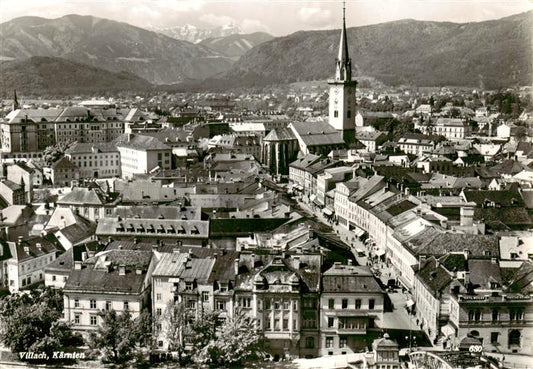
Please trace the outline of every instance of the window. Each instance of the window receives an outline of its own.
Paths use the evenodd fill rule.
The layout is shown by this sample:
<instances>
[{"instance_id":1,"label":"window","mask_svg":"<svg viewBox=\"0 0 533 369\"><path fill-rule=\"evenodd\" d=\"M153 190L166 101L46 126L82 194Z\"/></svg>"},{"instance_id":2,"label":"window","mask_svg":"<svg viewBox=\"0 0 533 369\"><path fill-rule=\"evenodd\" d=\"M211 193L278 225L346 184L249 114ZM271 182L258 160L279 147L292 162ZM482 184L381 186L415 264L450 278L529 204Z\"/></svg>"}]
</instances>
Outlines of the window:
<instances>
[{"instance_id":1,"label":"window","mask_svg":"<svg viewBox=\"0 0 533 369\"><path fill-rule=\"evenodd\" d=\"M74 302L74 306L75 308L79 308L80 307L79 300L80 299L75 299Z\"/></svg>"},{"instance_id":2,"label":"window","mask_svg":"<svg viewBox=\"0 0 533 369\"><path fill-rule=\"evenodd\" d=\"M284 302L283 303L283 310L289 310L290 304L290 303L286 301Z\"/></svg>"},{"instance_id":3,"label":"window","mask_svg":"<svg viewBox=\"0 0 533 369\"><path fill-rule=\"evenodd\" d=\"M347 309L348 305L348 299L342 299L342 309Z\"/></svg>"},{"instance_id":4,"label":"window","mask_svg":"<svg viewBox=\"0 0 533 369\"><path fill-rule=\"evenodd\" d=\"M328 302L328 308L330 309L334 309L334 299L329 299Z\"/></svg>"},{"instance_id":5,"label":"window","mask_svg":"<svg viewBox=\"0 0 533 369\"><path fill-rule=\"evenodd\" d=\"M499 332L491 332L491 341L490 341L493 345L498 343L498 340Z\"/></svg>"},{"instance_id":6,"label":"window","mask_svg":"<svg viewBox=\"0 0 533 369\"><path fill-rule=\"evenodd\" d=\"M356 309L360 309L361 307L361 301L360 299L356 299L355 302L355 307Z\"/></svg>"},{"instance_id":7,"label":"window","mask_svg":"<svg viewBox=\"0 0 533 369\"><path fill-rule=\"evenodd\" d=\"M333 341L334 337L326 337L326 348L330 348L333 347Z\"/></svg>"},{"instance_id":8,"label":"window","mask_svg":"<svg viewBox=\"0 0 533 369\"><path fill-rule=\"evenodd\" d=\"M492 321L498 321L499 317L499 314L498 310L494 309L493 311L492 309Z\"/></svg>"},{"instance_id":9,"label":"window","mask_svg":"<svg viewBox=\"0 0 533 369\"><path fill-rule=\"evenodd\" d=\"M191 282L185 282L185 290L188 291L192 291L193 289L193 283Z\"/></svg>"},{"instance_id":10,"label":"window","mask_svg":"<svg viewBox=\"0 0 533 369\"><path fill-rule=\"evenodd\" d=\"M54 274L52 277L52 281L56 281L56 277Z\"/></svg>"},{"instance_id":11,"label":"window","mask_svg":"<svg viewBox=\"0 0 533 369\"><path fill-rule=\"evenodd\" d=\"M275 319L274 322L274 329L278 331L280 330L280 319Z\"/></svg>"},{"instance_id":12,"label":"window","mask_svg":"<svg viewBox=\"0 0 533 369\"><path fill-rule=\"evenodd\" d=\"M509 333L509 346L514 345L520 346L521 342L521 335L520 331L516 330L514 330Z\"/></svg>"},{"instance_id":13,"label":"window","mask_svg":"<svg viewBox=\"0 0 533 369\"><path fill-rule=\"evenodd\" d=\"M334 110L334 117L337 118L338 116L338 111L336 110Z\"/></svg>"},{"instance_id":14,"label":"window","mask_svg":"<svg viewBox=\"0 0 533 369\"><path fill-rule=\"evenodd\" d=\"M217 301L216 304L217 310L224 310L226 309L225 304L225 302L223 301Z\"/></svg>"},{"instance_id":15,"label":"window","mask_svg":"<svg viewBox=\"0 0 533 369\"><path fill-rule=\"evenodd\" d=\"M196 308L196 301L194 300L189 299L188 301L187 299L187 308L194 309Z\"/></svg>"},{"instance_id":16,"label":"window","mask_svg":"<svg viewBox=\"0 0 533 369\"><path fill-rule=\"evenodd\" d=\"M369 310L373 310L375 307L375 300L373 299L369 299Z\"/></svg>"},{"instance_id":17,"label":"window","mask_svg":"<svg viewBox=\"0 0 533 369\"><path fill-rule=\"evenodd\" d=\"M272 327L271 324L270 314L268 314L265 319L266 324L266 328L267 330L271 330Z\"/></svg>"},{"instance_id":18,"label":"window","mask_svg":"<svg viewBox=\"0 0 533 369\"><path fill-rule=\"evenodd\" d=\"M129 310L129 303L128 301L124 301L123 305L123 309L126 311Z\"/></svg>"},{"instance_id":19,"label":"window","mask_svg":"<svg viewBox=\"0 0 533 369\"><path fill-rule=\"evenodd\" d=\"M334 325L334 318L332 317L328 317L328 328L332 328Z\"/></svg>"},{"instance_id":20,"label":"window","mask_svg":"<svg viewBox=\"0 0 533 369\"><path fill-rule=\"evenodd\" d=\"M205 291L203 291L202 294L202 300L203 302L207 302L209 299L209 292Z\"/></svg>"},{"instance_id":21,"label":"window","mask_svg":"<svg viewBox=\"0 0 533 369\"><path fill-rule=\"evenodd\" d=\"M351 118L351 110L348 110L347 113L347 118Z\"/></svg>"},{"instance_id":22,"label":"window","mask_svg":"<svg viewBox=\"0 0 533 369\"><path fill-rule=\"evenodd\" d=\"M97 325L97 317L95 315L91 315L90 318L90 325L94 326Z\"/></svg>"},{"instance_id":23,"label":"window","mask_svg":"<svg viewBox=\"0 0 533 369\"><path fill-rule=\"evenodd\" d=\"M161 308L157 308L156 310L156 314L157 316L161 316L162 312L162 309Z\"/></svg>"},{"instance_id":24,"label":"window","mask_svg":"<svg viewBox=\"0 0 533 369\"><path fill-rule=\"evenodd\" d=\"M297 301L293 301L293 311L298 311L298 305Z\"/></svg>"},{"instance_id":25,"label":"window","mask_svg":"<svg viewBox=\"0 0 533 369\"><path fill-rule=\"evenodd\" d=\"M158 342L158 347L163 347L163 342L164 341L160 340Z\"/></svg>"},{"instance_id":26,"label":"window","mask_svg":"<svg viewBox=\"0 0 533 369\"><path fill-rule=\"evenodd\" d=\"M347 345L347 337L340 337L339 342L339 348L345 348Z\"/></svg>"},{"instance_id":27,"label":"window","mask_svg":"<svg viewBox=\"0 0 533 369\"><path fill-rule=\"evenodd\" d=\"M312 349L314 348L314 337L306 337L305 344L305 348Z\"/></svg>"},{"instance_id":28,"label":"window","mask_svg":"<svg viewBox=\"0 0 533 369\"><path fill-rule=\"evenodd\" d=\"M511 310L510 313L510 320L522 320L523 318L523 312L520 310Z\"/></svg>"},{"instance_id":29,"label":"window","mask_svg":"<svg viewBox=\"0 0 533 369\"><path fill-rule=\"evenodd\" d=\"M104 309L109 310L113 309L112 308L112 306L111 301L106 301L106 308Z\"/></svg>"},{"instance_id":30,"label":"window","mask_svg":"<svg viewBox=\"0 0 533 369\"><path fill-rule=\"evenodd\" d=\"M265 310L270 310L271 308L271 304L270 299L266 299L265 302Z\"/></svg>"},{"instance_id":31,"label":"window","mask_svg":"<svg viewBox=\"0 0 533 369\"><path fill-rule=\"evenodd\" d=\"M156 300L159 301L163 298L162 297L161 293L157 293L156 296Z\"/></svg>"},{"instance_id":32,"label":"window","mask_svg":"<svg viewBox=\"0 0 533 369\"><path fill-rule=\"evenodd\" d=\"M288 319L283 319L283 330L288 330L289 328L288 323Z\"/></svg>"},{"instance_id":33,"label":"window","mask_svg":"<svg viewBox=\"0 0 533 369\"><path fill-rule=\"evenodd\" d=\"M92 309L96 309L96 300L90 300L90 308Z\"/></svg>"},{"instance_id":34,"label":"window","mask_svg":"<svg viewBox=\"0 0 533 369\"><path fill-rule=\"evenodd\" d=\"M77 313L75 314L74 315L74 323L76 324L80 324L81 316L81 314Z\"/></svg>"}]
</instances>

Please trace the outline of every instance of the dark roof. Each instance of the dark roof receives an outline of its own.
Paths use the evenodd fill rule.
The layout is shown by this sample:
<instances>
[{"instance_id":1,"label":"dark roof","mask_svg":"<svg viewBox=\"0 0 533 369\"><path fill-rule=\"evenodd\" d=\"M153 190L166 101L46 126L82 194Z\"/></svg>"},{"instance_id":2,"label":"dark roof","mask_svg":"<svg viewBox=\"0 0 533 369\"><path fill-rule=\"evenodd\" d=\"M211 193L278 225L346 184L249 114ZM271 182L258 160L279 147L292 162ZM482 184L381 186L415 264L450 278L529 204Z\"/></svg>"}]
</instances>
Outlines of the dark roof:
<instances>
[{"instance_id":1,"label":"dark roof","mask_svg":"<svg viewBox=\"0 0 533 369\"><path fill-rule=\"evenodd\" d=\"M409 240L410 248L417 254L439 256L447 254L454 251L459 252L467 250L472 257L497 257L499 254L499 240L497 236L491 235L477 235L453 233L442 233L434 230L430 235L427 231ZM431 227L428 231L432 229Z\"/></svg>"},{"instance_id":2,"label":"dark roof","mask_svg":"<svg viewBox=\"0 0 533 369\"><path fill-rule=\"evenodd\" d=\"M70 161L70 159L66 157L62 157L61 159L52 164L52 169L56 170L59 169L66 169L75 170L79 169L74 163Z\"/></svg>"},{"instance_id":3,"label":"dark roof","mask_svg":"<svg viewBox=\"0 0 533 369\"><path fill-rule=\"evenodd\" d=\"M76 223L75 223L60 230L61 234L68 239L71 243L75 243L83 240L95 234L96 228L96 224L80 216L75 215Z\"/></svg>"},{"instance_id":4,"label":"dark roof","mask_svg":"<svg viewBox=\"0 0 533 369\"><path fill-rule=\"evenodd\" d=\"M523 262L520 268L516 272L510 283L509 291L515 293L520 293L529 294L533 292L533 262L530 260L528 260Z\"/></svg>"},{"instance_id":5,"label":"dark roof","mask_svg":"<svg viewBox=\"0 0 533 369\"><path fill-rule=\"evenodd\" d=\"M10 242L10 251L13 256L19 261L21 261L37 257L56 252L62 251L62 248L51 240L55 240L55 237L51 236L46 238L40 237L34 237L23 239L19 242Z\"/></svg>"},{"instance_id":6,"label":"dark roof","mask_svg":"<svg viewBox=\"0 0 533 369\"><path fill-rule=\"evenodd\" d=\"M323 292L338 292L355 293L360 292L364 293L373 292L382 292L382 289L369 269L364 267L334 264L331 268L324 272L322 278L322 282Z\"/></svg>"},{"instance_id":7,"label":"dark roof","mask_svg":"<svg viewBox=\"0 0 533 369\"><path fill-rule=\"evenodd\" d=\"M404 200L398 203L397 203L386 209L387 212L394 216L398 215L404 212L416 207L417 205L408 200Z\"/></svg>"},{"instance_id":8,"label":"dark roof","mask_svg":"<svg viewBox=\"0 0 533 369\"><path fill-rule=\"evenodd\" d=\"M445 255L439 259L440 263L450 272L457 271L465 271L468 269L467 260L464 253L450 253Z\"/></svg>"},{"instance_id":9,"label":"dark roof","mask_svg":"<svg viewBox=\"0 0 533 369\"><path fill-rule=\"evenodd\" d=\"M500 286L503 284L501 275L500 270L499 263L491 260L481 259L469 259L468 262L469 276L469 280L473 286L477 286L488 287L491 282L497 282Z\"/></svg>"},{"instance_id":10,"label":"dark roof","mask_svg":"<svg viewBox=\"0 0 533 369\"><path fill-rule=\"evenodd\" d=\"M498 224L502 224L513 229L513 228L518 227L518 228L525 227L532 224L531 218L527 210L522 207L516 207L503 207L499 208L495 207L481 208L476 208L474 212L474 219L479 220L483 220L494 229L498 228Z\"/></svg>"},{"instance_id":11,"label":"dark roof","mask_svg":"<svg viewBox=\"0 0 533 369\"><path fill-rule=\"evenodd\" d=\"M210 219L210 237L233 236L238 236L251 234L257 232L265 232L274 230L289 220L288 218L245 218L247 219L240 218L224 219L219 218L215 219Z\"/></svg>"},{"instance_id":12,"label":"dark roof","mask_svg":"<svg viewBox=\"0 0 533 369\"><path fill-rule=\"evenodd\" d=\"M169 146L162 142L157 138L146 135L134 134L124 134L115 140L116 147L123 147L130 148L136 150L171 150L170 146Z\"/></svg>"},{"instance_id":13,"label":"dark roof","mask_svg":"<svg viewBox=\"0 0 533 369\"><path fill-rule=\"evenodd\" d=\"M306 146L339 145L344 145L344 142L340 133L327 123L325 122L293 122L291 125Z\"/></svg>"},{"instance_id":14,"label":"dark roof","mask_svg":"<svg viewBox=\"0 0 533 369\"><path fill-rule=\"evenodd\" d=\"M117 267L110 271L102 270L95 270L91 268L73 269L72 270L64 288L65 291L71 290L78 291L101 292L107 293L122 292L138 294L142 292L144 280L147 273L137 274L135 270L127 269L125 275L120 275Z\"/></svg>"},{"instance_id":15,"label":"dark roof","mask_svg":"<svg viewBox=\"0 0 533 369\"><path fill-rule=\"evenodd\" d=\"M466 201L471 202L471 201L475 202L477 206L481 206L485 204L485 202L493 202L498 205L503 206L524 206L522 197L516 188L512 188L508 190L493 191L487 190L464 190L464 194Z\"/></svg>"},{"instance_id":16,"label":"dark roof","mask_svg":"<svg viewBox=\"0 0 533 369\"><path fill-rule=\"evenodd\" d=\"M445 289L450 283L453 279L451 273L444 268L434 257L430 257L422 267L417 273L417 277L426 287L434 296Z\"/></svg>"}]
</instances>

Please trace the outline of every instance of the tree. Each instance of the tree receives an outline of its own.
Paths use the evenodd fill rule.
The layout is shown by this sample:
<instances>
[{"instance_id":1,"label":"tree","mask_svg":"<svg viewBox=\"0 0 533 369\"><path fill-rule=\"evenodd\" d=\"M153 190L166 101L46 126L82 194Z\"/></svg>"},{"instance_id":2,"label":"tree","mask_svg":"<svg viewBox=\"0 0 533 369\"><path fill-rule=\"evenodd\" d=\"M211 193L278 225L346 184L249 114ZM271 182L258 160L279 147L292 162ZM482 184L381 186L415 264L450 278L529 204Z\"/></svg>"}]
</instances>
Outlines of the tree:
<instances>
[{"instance_id":1,"label":"tree","mask_svg":"<svg viewBox=\"0 0 533 369\"><path fill-rule=\"evenodd\" d=\"M145 328L151 326L145 314L142 314L134 320L128 310L120 314L113 310L109 310L103 317L103 321L96 332L90 335L89 345L93 348L99 350L103 357L104 361L116 363L123 363L133 359L135 354L139 353L141 346L149 340L150 330Z\"/></svg>"},{"instance_id":2,"label":"tree","mask_svg":"<svg viewBox=\"0 0 533 369\"><path fill-rule=\"evenodd\" d=\"M243 361L257 356L259 352L261 344L261 336L257 333L253 319L241 310L237 310L233 317L229 318L217 329L215 337L210 340L202 349L195 351L194 359L197 364L206 364L218 366L230 366L238 364Z\"/></svg>"},{"instance_id":3,"label":"tree","mask_svg":"<svg viewBox=\"0 0 533 369\"><path fill-rule=\"evenodd\" d=\"M168 350L173 353L176 353L180 365L184 365L188 360L186 356L186 342L185 337L192 332L191 331L192 320L194 316L192 310L186 307L183 302L175 303L173 301L169 301L160 319L160 323L164 333L164 337L168 342Z\"/></svg>"},{"instance_id":4,"label":"tree","mask_svg":"<svg viewBox=\"0 0 533 369\"><path fill-rule=\"evenodd\" d=\"M83 340L81 336L72 332L69 326L59 320L63 315L63 298L61 290L48 289L33 290L26 294L9 295L0 301L0 341L15 353L32 351L33 352L45 352L51 356L52 352L65 347L77 347L83 345Z\"/></svg>"}]
</instances>

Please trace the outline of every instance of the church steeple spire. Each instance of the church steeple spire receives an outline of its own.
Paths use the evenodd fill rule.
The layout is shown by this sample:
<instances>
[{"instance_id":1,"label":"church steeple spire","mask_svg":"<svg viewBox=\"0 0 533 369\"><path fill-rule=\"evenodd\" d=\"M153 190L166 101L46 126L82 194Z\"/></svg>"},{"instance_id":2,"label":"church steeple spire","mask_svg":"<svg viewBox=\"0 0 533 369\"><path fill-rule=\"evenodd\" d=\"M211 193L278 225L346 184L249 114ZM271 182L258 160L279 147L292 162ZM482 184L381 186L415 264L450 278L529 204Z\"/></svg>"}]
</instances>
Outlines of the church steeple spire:
<instances>
[{"instance_id":1,"label":"church steeple spire","mask_svg":"<svg viewBox=\"0 0 533 369\"><path fill-rule=\"evenodd\" d=\"M14 90L14 95L13 102L12 111L20 109L20 105L17 98L16 90Z\"/></svg>"},{"instance_id":2,"label":"church steeple spire","mask_svg":"<svg viewBox=\"0 0 533 369\"><path fill-rule=\"evenodd\" d=\"M346 7L345 5L345 1L343 1L343 24L341 32L338 57L336 63L336 72L335 79L342 81L351 81L351 60L349 56L346 27L345 14Z\"/></svg>"}]
</instances>

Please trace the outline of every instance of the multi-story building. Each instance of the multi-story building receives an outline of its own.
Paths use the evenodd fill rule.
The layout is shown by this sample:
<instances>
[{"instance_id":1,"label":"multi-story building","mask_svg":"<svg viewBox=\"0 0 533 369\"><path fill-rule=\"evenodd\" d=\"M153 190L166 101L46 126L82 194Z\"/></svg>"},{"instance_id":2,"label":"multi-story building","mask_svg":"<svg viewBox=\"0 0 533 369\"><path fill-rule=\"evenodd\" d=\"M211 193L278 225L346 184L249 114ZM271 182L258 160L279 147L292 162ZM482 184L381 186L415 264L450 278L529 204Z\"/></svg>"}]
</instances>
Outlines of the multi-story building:
<instances>
[{"instance_id":1,"label":"multi-story building","mask_svg":"<svg viewBox=\"0 0 533 369\"><path fill-rule=\"evenodd\" d=\"M78 181L80 177L79 175L80 169L67 157L63 157L52 164L51 173L51 179L53 184L57 186L71 186L73 181Z\"/></svg>"},{"instance_id":2,"label":"multi-story building","mask_svg":"<svg viewBox=\"0 0 533 369\"><path fill-rule=\"evenodd\" d=\"M82 216L85 218L95 222L99 219L112 214L113 209L119 201L96 185L93 184L88 187L75 187L69 192L57 200L57 206L65 208L70 208L74 213Z\"/></svg>"},{"instance_id":3,"label":"multi-story building","mask_svg":"<svg viewBox=\"0 0 533 369\"><path fill-rule=\"evenodd\" d=\"M119 150L112 143L75 143L68 148L65 152L65 156L74 164L79 168L79 174L80 178L101 178L116 177L121 175L121 166Z\"/></svg>"},{"instance_id":4,"label":"multi-story building","mask_svg":"<svg viewBox=\"0 0 533 369\"><path fill-rule=\"evenodd\" d=\"M85 333L96 330L101 323L103 314L108 311L113 310L119 313L129 311L134 319L148 306L150 295L151 274L154 266L151 262L152 258L152 251L139 250L118 248L97 253L94 257L88 258L84 261L74 261L74 268L70 273L63 289L64 297L64 319L72 325L72 329Z\"/></svg>"},{"instance_id":5,"label":"multi-story building","mask_svg":"<svg viewBox=\"0 0 533 369\"><path fill-rule=\"evenodd\" d=\"M23 153L21 157L34 157L33 153L37 153L49 146L57 144L67 144L75 141L84 143L109 142L116 138L123 133L123 123L120 116L115 109L91 109L83 107L76 106L60 109L17 109L8 114L0 125L2 148L2 153Z\"/></svg>"},{"instance_id":6,"label":"multi-story building","mask_svg":"<svg viewBox=\"0 0 533 369\"><path fill-rule=\"evenodd\" d=\"M401 137L398 141L398 146L401 150L407 154L420 155L424 153L430 152L434 149L436 145L436 141L431 138L431 136L415 135L406 135L408 136Z\"/></svg>"},{"instance_id":7,"label":"multi-story building","mask_svg":"<svg viewBox=\"0 0 533 369\"><path fill-rule=\"evenodd\" d=\"M450 140L459 139L463 139L472 135L472 128L465 120L456 118L438 118L434 125L432 127L432 134L437 135L441 135Z\"/></svg>"},{"instance_id":8,"label":"multi-story building","mask_svg":"<svg viewBox=\"0 0 533 369\"><path fill-rule=\"evenodd\" d=\"M209 220L203 220L164 219L140 218L136 217L128 218L124 218L118 217L114 218L108 217L99 220L96 230L97 237L110 237L114 239L131 239L136 238L146 240L154 240L158 239L167 240L171 240L187 246L206 246L209 236Z\"/></svg>"},{"instance_id":9,"label":"multi-story building","mask_svg":"<svg viewBox=\"0 0 533 369\"><path fill-rule=\"evenodd\" d=\"M171 169L172 165L171 156L172 151L171 147L154 137L132 134L131 133L120 137L117 141L116 146L120 154L121 164L121 173L123 178L128 179L132 178L137 174L147 174L154 170L161 169L166 170Z\"/></svg>"},{"instance_id":10,"label":"multi-story building","mask_svg":"<svg viewBox=\"0 0 533 369\"><path fill-rule=\"evenodd\" d=\"M29 203L33 200L34 170L23 162L17 162L7 167L7 180L20 185L24 184L26 202Z\"/></svg>"},{"instance_id":11,"label":"multi-story building","mask_svg":"<svg viewBox=\"0 0 533 369\"><path fill-rule=\"evenodd\" d=\"M296 160L289 165L289 181L293 184L293 188L299 191L303 191L304 194L308 196L314 195L316 198L317 180L317 175L323 172L324 170L338 166L341 162L327 158L325 159L320 156L309 154L304 157ZM313 201L314 197L309 199Z\"/></svg>"},{"instance_id":12,"label":"multi-story building","mask_svg":"<svg viewBox=\"0 0 533 369\"><path fill-rule=\"evenodd\" d=\"M305 356L316 356L318 347L318 327L317 323L320 264L321 256L316 252L306 256L301 252L296 252L288 258L281 256L255 250L240 255L239 268L249 271L237 276L235 291L235 300L238 307L246 311L257 322L256 328L263 333L266 340L266 350L274 356L282 357L286 355Z\"/></svg>"},{"instance_id":13,"label":"multi-story building","mask_svg":"<svg viewBox=\"0 0 533 369\"><path fill-rule=\"evenodd\" d=\"M366 351L366 336L369 329L379 327L382 323L384 308L384 292L368 267L336 264L322 274L322 291L320 297L320 355L338 355Z\"/></svg>"},{"instance_id":14,"label":"multi-story building","mask_svg":"<svg viewBox=\"0 0 533 369\"><path fill-rule=\"evenodd\" d=\"M25 239L21 235L16 242L7 241L10 251L11 257L5 261L5 276L3 276L10 292L17 292L22 289L26 289L35 284L44 281L45 267L54 261L61 249L53 242L41 237L33 237Z\"/></svg>"}]
</instances>

